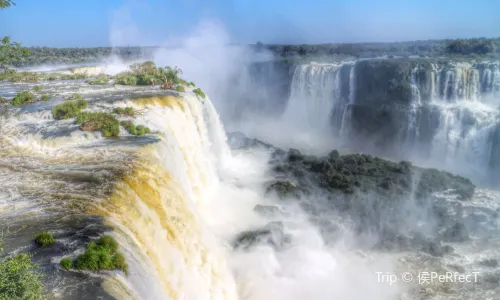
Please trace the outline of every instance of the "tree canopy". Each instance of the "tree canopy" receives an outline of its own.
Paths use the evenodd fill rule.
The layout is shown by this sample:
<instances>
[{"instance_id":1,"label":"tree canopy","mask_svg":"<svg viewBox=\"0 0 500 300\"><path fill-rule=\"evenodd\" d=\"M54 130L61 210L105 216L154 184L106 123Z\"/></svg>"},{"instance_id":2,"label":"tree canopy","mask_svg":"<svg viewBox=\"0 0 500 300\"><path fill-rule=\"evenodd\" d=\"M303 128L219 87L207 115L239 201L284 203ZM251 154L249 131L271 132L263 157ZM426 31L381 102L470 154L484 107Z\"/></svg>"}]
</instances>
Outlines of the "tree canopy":
<instances>
[{"instance_id":1,"label":"tree canopy","mask_svg":"<svg viewBox=\"0 0 500 300\"><path fill-rule=\"evenodd\" d=\"M13 64L21 60L29 55L29 50L22 48L21 44L16 42L12 42L10 36L6 36L1 39L0 44L0 69L4 68L4 69ZM0 10L14 5L14 3L10 0L0 0Z\"/></svg>"},{"instance_id":2,"label":"tree canopy","mask_svg":"<svg viewBox=\"0 0 500 300\"><path fill-rule=\"evenodd\" d=\"M15 5L11 0L0 0L0 9L5 8L10 6Z\"/></svg>"}]
</instances>

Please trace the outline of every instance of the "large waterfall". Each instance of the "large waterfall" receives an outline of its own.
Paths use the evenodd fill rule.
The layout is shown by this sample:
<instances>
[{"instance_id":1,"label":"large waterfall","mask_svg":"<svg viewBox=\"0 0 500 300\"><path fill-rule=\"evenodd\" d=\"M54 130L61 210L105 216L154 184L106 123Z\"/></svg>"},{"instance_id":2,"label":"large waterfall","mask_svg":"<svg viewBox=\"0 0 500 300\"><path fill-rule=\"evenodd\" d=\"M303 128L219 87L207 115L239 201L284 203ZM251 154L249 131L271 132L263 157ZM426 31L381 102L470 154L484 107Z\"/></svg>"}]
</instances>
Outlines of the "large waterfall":
<instances>
[{"instance_id":1,"label":"large waterfall","mask_svg":"<svg viewBox=\"0 0 500 300\"><path fill-rule=\"evenodd\" d=\"M325 64L313 63L311 64L297 66L292 80L290 99L282 118L286 123L306 131L313 131L317 130L323 133L333 132L338 134L345 131L347 117L350 104L354 104L355 98L355 64ZM342 81L343 73L347 73L350 78L346 83Z\"/></svg>"},{"instance_id":2,"label":"large waterfall","mask_svg":"<svg viewBox=\"0 0 500 300\"><path fill-rule=\"evenodd\" d=\"M293 75L290 98L281 119L286 123L294 125L297 129L318 132L326 139L334 139L351 145L354 149L369 152L381 147L384 154L392 153L401 158L415 159L424 164L439 166L482 180L490 176L486 170L500 169L497 164L492 164L494 153L499 153L494 144L494 137L500 129L498 123L498 108L500 104L500 63L436 63L389 60L381 61L365 60L340 64L311 63L298 65Z\"/></svg>"},{"instance_id":3,"label":"large waterfall","mask_svg":"<svg viewBox=\"0 0 500 300\"><path fill-rule=\"evenodd\" d=\"M11 226L17 222L30 223L35 220L41 223L30 229L52 229L68 235L65 247L72 249L71 226L79 227L66 217L88 219L84 228L111 228L112 233L124 250L130 269L128 276L117 274L102 286L111 294L120 298L143 299L223 299L232 300L237 299L236 286L220 244L204 223L198 209L209 204L216 197L219 178L217 174L219 166L230 159L224 131L209 99L202 101L193 96L186 95L182 98L163 96L115 102L111 104L101 103L91 108L95 110L105 110L120 105L128 105L142 113L135 121L148 126L155 132L154 137L135 138L131 136L109 141L102 138L99 133L83 133L68 122L51 120L48 111L26 113L18 117L2 118L0 129L0 191L3 216L13 218L2 220ZM61 222L46 223L42 221L48 216ZM102 222L89 220L90 216L102 216ZM30 217L32 209L43 211ZM76 232L82 232L83 228L76 228ZM65 298L73 293L65 292ZM56 286L58 282L48 282Z\"/></svg>"}]
</instances>

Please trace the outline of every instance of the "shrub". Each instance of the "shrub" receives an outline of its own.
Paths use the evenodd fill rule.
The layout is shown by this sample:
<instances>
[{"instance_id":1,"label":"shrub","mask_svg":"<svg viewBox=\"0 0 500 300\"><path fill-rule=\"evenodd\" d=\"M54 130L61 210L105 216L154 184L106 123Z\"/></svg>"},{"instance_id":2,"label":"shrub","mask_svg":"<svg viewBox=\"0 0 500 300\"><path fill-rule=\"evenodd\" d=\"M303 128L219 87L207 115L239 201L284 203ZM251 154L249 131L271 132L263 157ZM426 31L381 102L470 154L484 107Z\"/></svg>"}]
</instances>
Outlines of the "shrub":
<instances>
[{"instance_id":1,"label":"shrub","mask_svg":"<svg viewBox=\"0 0 500 300\"><path fill-rule=\"evenodd\" d=\"M101 130L103 137L119 136L119 131L120 123L115 117L110 114L101 112L96 112L92 113L88 112L80 112L77 116L77 123L83 125L79 128L82 130L87 131Z\"/></svg>"},{"instance_id":2,"label":"shrub","mask_svg":"<svg viewBox=\"0 0 500 300\"><path fill-rule=\"evenodd\" d=\"M109 78L108 76L104 74L100 74L93 80L88 80L87 83L93 85L105 85L109 84Z\"/></svg>"},{"instance_id":3,"label":"shrub","mask_svg":"<svg viewBox=\"0 0 500 300\"><path fill-rule=\"evenodd\" d=\"M20 254L16 256L0 262L0 299L26 299L35 300L42 299L44 287L41 281L42 275L36 271L38 265L32 263L31 256L24 254Z\"/></svg>"},{"instance_id":4,"label":"shrub","mask_svg":"<svg viewBox=\"0 0 500 300\"><path fill-rule=\"evenodd\" d=\"M133 117L135 113L133 107L127 107L123 108L121 107L117 107L119 108L115 108L113 112L116 114L120 115L124 115Z\"/></svg>"},{"instance_id":5,"label":"shrub","mask_svg":"<svg viewBox=\"0 0 500 300\"><path fill-rule=\"evenodd\" d=\"M50 96L48 95L42 95L41 98L42 101L48 101L50 98Z\"/></svg>"},{"instance_id":6,"label":"shrub","mask_svg":"<svg viewBox=\"0 0 500 300\"><path fill-rule=\"evenodd\" d=\"M69 258L63 258L60 262L61 267L67 270L71 269L73 265L73 261Z\"/></svg>"},{"instance_id":7,"label":"shrub","mask_svg":"<svg viewBox=\"0 0 500 300\"><path fill-rule=\"evenodd\" d=\"M194 82L190 82L189 81L188 86L193 87L195 87L195 83Z\"/></svg>"},{"instance_id":8,"label":"shrub","mask_svg":"<svg viewBox=\"0 0 500 300\"><path fill-rule=\"evenodd\" d=\"M76 117L81 110L85 109L89 106L88 105L87 101L83 100L79 100L75 101L72 101L63 103L55 106L52 110L52 114L54 118L54 119L59 120L68 119Z\"/></svg>"},{"instance_id":9,"label":"shrub","mask_svg":"<svg viewBox=\"0 0 500 300\"><path fill-rule=\"evenodd\" d=\"M117 242L111 236L104 236L95 242L90 242L85 253L77 257L73 265L74 265L75 269L82 270L88 270L92 271L121 269L123 271L128 275L128 266L124 257L118 250L119 247Z\"/></svg>"},{"instance_id":10,"label":"shrub","mask_svg":"<svg viewBox=\"0 0 500 300\"><path fill-rule=\"evenodd\" d=\"M12 99L11 104L12 105L16 106L25 104L32 103L35 99L36 98L34 94L30 92L26 91L24 91L19 93Z\"/></svg>"},{"instance_id":11,"label":"shrub","mask_svg":"<svg viewBox=\"0 0 500 300\"><path fill-rule=\"evenodd\" d=\"M176 87L176 91L179 92L185 92L185 90L183 86L181 85L177 85Z\"/></svg>"},{"instance_id":12,"label":"shrub","mask_svg":"<svg viewBox=\"0 0 500 300\"><path fill-rule=\"evenodd\" d=\"M151 132L149 128L142 125L138 125L137 127L130 121L123 121L120 123L131 135L141 136L145 134L149 134Z\"/></svg>"},{"instance_id":13,"label":"shrub","mask_svg":"<svg viewBox=\"0 0 500 300\"><path fill-rule=\"evenodd\" d=\"M199 88L194 89L193 91L197 96L202 98L206 98L206 96L204 92Z\"/></svg>"},{"instance_id":14,"label":"shrub","mask_svg":"<svg viewBox=\"0 0 500 300\"><path fill-rule=\"evenodd\" d=\"M136 128L137 134L138 136L142 136L142 135L150 133L150 129L149 128L142 125L138 125Z\"/></svg>"},{"instance_id":15,"label":"shrub","mask_svg":"<svg viewBox=\"0 0 500 300\"><path fill-rule=\"evenodd\" d=\"M35 240L36 244L40 247L44 247L49 246L55 243L55 239L54 239L53 235L48 232L41 232L35 236Z\"/></svg>"},{"instance_id":16,"label":"shrub","mask_svg":"<svg viewBox=\"0 0 500 300\"><path fill-rule=\"evenodd\" d=\"M0 96L0 104L7 104L8 102L5 98Z\"/></svg>"},{"instance_id":17,"label":"shrub","mask_svg":"<svg viewBox=\"0 0 500 300\"><path fill-rule=\"evenodd\" d=\"M40 92L41 88L41 87L37 85L33 87L33 90L36 92Z\"/></svg>"},{"instance_id":18,"label":"shrub","mask_svg":"<svg viewBox=\"0 0 500 300\"><path fill-rule=\"evenodd\" d=\"M129 72L124 72L117 74L115 78L115 82L116 84L125 85L133 85L133 86L137 85L137 81L138 81L137 77L133 74Z\"/></svg>"}]
</instances>

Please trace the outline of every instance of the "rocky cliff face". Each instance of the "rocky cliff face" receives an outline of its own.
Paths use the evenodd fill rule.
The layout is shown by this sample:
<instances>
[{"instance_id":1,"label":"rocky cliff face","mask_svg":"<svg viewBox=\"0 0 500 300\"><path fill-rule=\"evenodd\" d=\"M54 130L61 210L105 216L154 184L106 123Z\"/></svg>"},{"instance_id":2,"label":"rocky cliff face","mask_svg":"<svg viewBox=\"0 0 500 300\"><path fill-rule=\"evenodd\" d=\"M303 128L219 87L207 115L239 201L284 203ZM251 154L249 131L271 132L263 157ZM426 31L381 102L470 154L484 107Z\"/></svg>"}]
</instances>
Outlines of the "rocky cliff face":
<instances>
[{"instance_id":1,"label":"rocky cliff face","mask_svg":"<svg viewBox=\"0 0 500 300\"><path fill-rule=\"evenodd\" d=\"M272 62L255 64L249 71L251 90L256 92L244 94L244 105L238 105L239 116L249 112L267 113L293 123L300 127L324 132L327 127L333 138L341 138L350 148L360 151L395 156L399 159L415 158L440 163L439 167L453 166L452 171L462 172L454 168L467 162L475 169L472 173L481 173L481 177L489 177L490 173L483 170L499 169L499 152L498 131L500 96L500 62L489 62L473 64L459 62L400 59L377 59L338 64L324 64L314 63L298 65L288 62Z\"/></svg>"}]
</instances>

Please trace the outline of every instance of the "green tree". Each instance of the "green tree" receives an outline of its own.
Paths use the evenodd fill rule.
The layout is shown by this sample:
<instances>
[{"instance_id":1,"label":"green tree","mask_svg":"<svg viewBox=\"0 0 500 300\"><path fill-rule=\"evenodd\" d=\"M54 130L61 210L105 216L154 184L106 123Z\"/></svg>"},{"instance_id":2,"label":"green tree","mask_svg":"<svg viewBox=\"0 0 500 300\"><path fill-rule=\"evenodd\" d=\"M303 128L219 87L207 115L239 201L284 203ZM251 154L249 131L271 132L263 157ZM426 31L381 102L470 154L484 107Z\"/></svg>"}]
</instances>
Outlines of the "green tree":
<instances>
[{"instance_id":1,"label":"green tree","mask_svg":"<svg viewBox=\"0 0 500 300\"><path fill-rule=\"evenodd\" d=\"M21 60L29 55L29 51L21 47L21 44L16 42L12 42L10 36L6 36L1 39L0 44L0 69L5 69L9 66L16 62ZM15 4L10 0L0 0L0 9L6 8Z\"/></svg>"},{"instance_id":2,"label":"green tree","mask_svg":"<svg viewBox=\"0 0 500 300\"><path fill-rule=\"evenodd\" d=\"M43 294L46 290L41 280L43 275L38 270L38 265L33 263L29 254L22 253L12 257L8 257L0 260L0 300L39 300L43 299ZM4 247L4 238L11 232L0 230L0 255L3 255Z\"/></svg>"}]
</instances>

